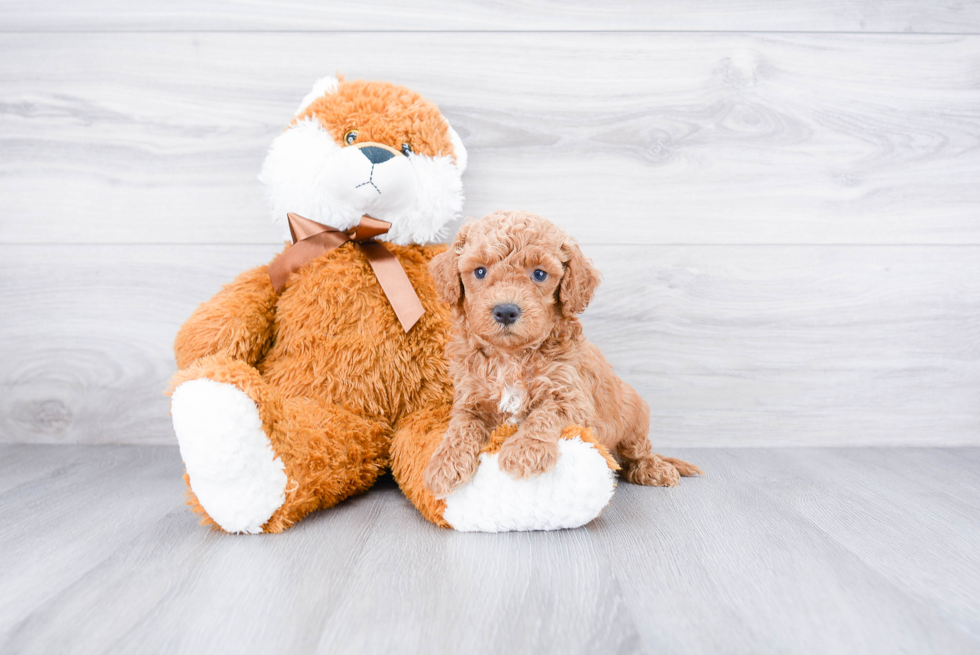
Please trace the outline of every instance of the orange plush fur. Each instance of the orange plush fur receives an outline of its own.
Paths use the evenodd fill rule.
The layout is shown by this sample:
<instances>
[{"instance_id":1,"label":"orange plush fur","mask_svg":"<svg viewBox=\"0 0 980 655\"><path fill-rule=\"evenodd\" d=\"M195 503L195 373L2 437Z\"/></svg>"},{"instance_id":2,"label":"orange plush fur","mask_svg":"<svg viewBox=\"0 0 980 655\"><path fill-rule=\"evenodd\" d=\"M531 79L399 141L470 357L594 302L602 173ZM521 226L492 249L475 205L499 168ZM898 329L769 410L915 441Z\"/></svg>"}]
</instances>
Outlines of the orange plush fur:
<instances>
[{"instance_id":1,"label":"orange plush fur","mask_svg":"<svg viewBox=\"0 0 980 655\"><path fill-rule=\"evenodd\" d=\"M433 259L431 269L443 299L451 305L456 319L456 337L447 351L456 390L450 424L425 473L426 486L438 497L445 497L475 474L481 450L485 448L494 427L508 421L517 425L515 433L498 447L500 468L515 477L538 475L554 467L559 456L558 439L571 424L590 428L598 441L615 456L627 481L645 485L674 486L683 477L701 473L695 465L653 454L648 436L649 409L637 392L617 377L599 349L584 339L577 315L587 307L601 278L576 244L555 225L531 213L497 212L462 227L451 249ZM495 315L503 307L516 307L508 322Z\"/></svg>"},{"instance_id":2,"label":"orange plush fur","mask_svg":"<svg viewBox=\"0 0 980 655\"><path fill-rule=\"evenodd\" d=\"M286 500L264 527L265 532L279 532L309 513L369 488L388 465L392 437L399 428L423 465L427 460L426 433L445 423L452 394L443 354L450 318L446 305L439 302L426 266L445 246L387 246L399 258L427 311L409 334L405 333L386 300L366 259L350 242L322 256L290 278L280 295L273 291L265 265L242 274L190 317L176 336L175 349L179 370L170 387L201 377L234 385L255 400L275 452L283 459L289 481ZM441 505L416 489L412 499L433 505L426 518L441 524ZM399 482L413 491L410 464L399 469ZM189 505L210 523L205 511L189 490ZM437 443L439 434L428 439Z\"/></svg>"},{"instance_id":3,"label":"orange plush fur","mask_svg":"<svg viewBox=\"0 0 980 655\"><path fill-rule=\"evenodd\" d=\"M329 132L337 143L344 143L348 134L354 132L355 142L368 142L384 144L399 150L405 143L417 154L432 156L447 154L456 157L441 114L437 107L412 90L392 85L379 85L375 82L360 80L345 82L340 75L341 83L334 94L316 100L293 119L294 123L314 116Z\"/></svg>"}]
</instances>

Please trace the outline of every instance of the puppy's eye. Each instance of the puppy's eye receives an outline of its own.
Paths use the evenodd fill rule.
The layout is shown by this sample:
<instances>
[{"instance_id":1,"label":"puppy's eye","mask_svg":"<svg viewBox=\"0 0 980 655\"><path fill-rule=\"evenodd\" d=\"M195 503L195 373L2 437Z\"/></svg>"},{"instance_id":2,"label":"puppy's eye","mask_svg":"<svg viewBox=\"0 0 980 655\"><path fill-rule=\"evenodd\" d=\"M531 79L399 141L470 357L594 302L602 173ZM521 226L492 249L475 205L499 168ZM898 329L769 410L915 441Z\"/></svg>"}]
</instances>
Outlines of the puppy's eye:
<instances>
[{"instance_id":1,"label":"puppy's eye","mask_svg":"<svg viewBox=\"0 0 980 655\"><path fill-rule=\"evenodd\" d=\"M351 130L346 133L344 139L347 145L350 145L356 141L359 134L357 130Z\"/></svg>"},{"instance_id":2,"label":"puppy's eye","mask_svg":"<svg viewBox=\"0 0 980 655\"><path fill-rule=\"evenodd\" d=\"M533 280L537 282L541 282L545 281L548 277L548 273L545 271L540 269L536 269L532 274Z\"/></svg>"},{"instance_id":3,"label":"puppy's eye","mask_svg":"<svg viewBox=\"0 0 980 655\"><path fill-rule=\"evenodd\" d=\"M478 279L484 279L487 272L485 267L479 267L473 271L473 275Z\"/></svg>"},{"instance_id":4,"label":"puppy's eye","mask_svg":"<svg viewBox=\"0 0 980 655\"><path fill-rule=\"evenodd\" d=\"M401 152L406 156L413 152L412 146L408 143L403 143L401 147Z\"/></svg>"}]
</instances>

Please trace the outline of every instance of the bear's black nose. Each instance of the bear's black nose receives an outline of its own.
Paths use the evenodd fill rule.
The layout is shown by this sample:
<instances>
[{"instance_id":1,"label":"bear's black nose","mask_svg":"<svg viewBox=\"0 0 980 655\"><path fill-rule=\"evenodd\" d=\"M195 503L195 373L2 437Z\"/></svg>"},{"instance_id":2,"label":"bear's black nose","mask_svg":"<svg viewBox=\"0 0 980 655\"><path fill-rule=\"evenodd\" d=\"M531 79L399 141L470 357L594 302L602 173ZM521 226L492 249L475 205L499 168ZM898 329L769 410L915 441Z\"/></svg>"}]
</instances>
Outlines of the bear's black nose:
<instances>
[{"instance_id":1,"label":"bear's black nose","mask_svg":"<svg viewBox=\"0 0 980 655\"><path fill-rule=\"evenodd\" d=\"M501 304L494 307L492 312L495 320L502 325L509 325L515 322L519 317L521 313L521 309L515 304Z\"/></svg>"},{"instance_id":2,"label":"bear's black nose","mask_svg":"<svg viewBox=\"0 0 980 655\"><path fill-rule=\"evenodd\" d=\"M391 151L375 146L368 146L360 148L360 152L373 164L379 164L389 160L395 156Z\"/></svg>"}]
</instances>

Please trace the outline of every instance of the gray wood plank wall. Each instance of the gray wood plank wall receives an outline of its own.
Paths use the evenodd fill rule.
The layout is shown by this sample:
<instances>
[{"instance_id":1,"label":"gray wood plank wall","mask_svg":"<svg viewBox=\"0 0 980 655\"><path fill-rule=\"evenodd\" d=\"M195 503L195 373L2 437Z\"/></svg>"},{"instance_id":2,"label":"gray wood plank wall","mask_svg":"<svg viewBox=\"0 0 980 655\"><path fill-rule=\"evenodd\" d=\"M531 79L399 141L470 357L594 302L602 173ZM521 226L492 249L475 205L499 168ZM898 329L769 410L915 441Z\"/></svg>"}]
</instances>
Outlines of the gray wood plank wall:
<instances>
[{"instance_id":1,"label":"gray wood plank wall","mask_svg":"<svg viewBox=\"0 0 980 655\"><path fill-rule=\"evenodd\" d=\"M399 0L337 0L327 3L312 0L172 0L162 3L151 0L132 0L122 3L105 0L0 0L5 19L1 31L88 31L126 30L151 31L324 31L328 30L391 31L778 31L938 33L976 33L980 28L980 6L969 0L703 0L695 3L684 0L605 0L599 4L592 0Z\"/></svg>"},{"instance_id":2,"label":"gray wood plank wall","mask_svg":"<svg viewBox=\"0 0 980 655\"><path fill-rule=\"evenodd\" d=\"M169 343L189 312L241 269L267 261L279 246L255 179L266 148L314 79L329 72L403 82L439 103L471 150L466 212L474 217L501 207L535 210L568 228L604 272L606 281L585 319L587 332L651 404L655 442L672 445L978 444L980 434L980 2L743 0L699 4L614 2L597 11L588 4L435 2L253 3L220 2L128 3L1 0L0 9L0 291L6 310L0 324L0 442L173 443L162 389L174 368Z\"/></svg>"}]
</instances>

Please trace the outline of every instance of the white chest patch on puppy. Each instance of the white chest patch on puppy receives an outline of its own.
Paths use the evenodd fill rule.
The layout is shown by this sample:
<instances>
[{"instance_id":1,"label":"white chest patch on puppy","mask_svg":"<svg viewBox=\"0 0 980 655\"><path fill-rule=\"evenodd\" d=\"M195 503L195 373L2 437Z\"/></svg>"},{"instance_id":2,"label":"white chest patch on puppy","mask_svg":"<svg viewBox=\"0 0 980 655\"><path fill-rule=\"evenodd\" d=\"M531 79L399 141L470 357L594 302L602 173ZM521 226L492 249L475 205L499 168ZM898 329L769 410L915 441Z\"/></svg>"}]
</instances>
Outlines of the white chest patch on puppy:
<instances>
[{"instance_id":1,"label":"white chest patch on puppy","mask_svg":"<svg viewBox=\"0 0 980 655\"><path fill-rule=\"evenodd\" d=\"M505 414L510 414L510 417L507 419L508 423L515 424L519 421L519 414L523 401L523 394L522 390L512 385L507 384L502 391L498 407L499 411Z\"/></svg>"}]
</instances>

